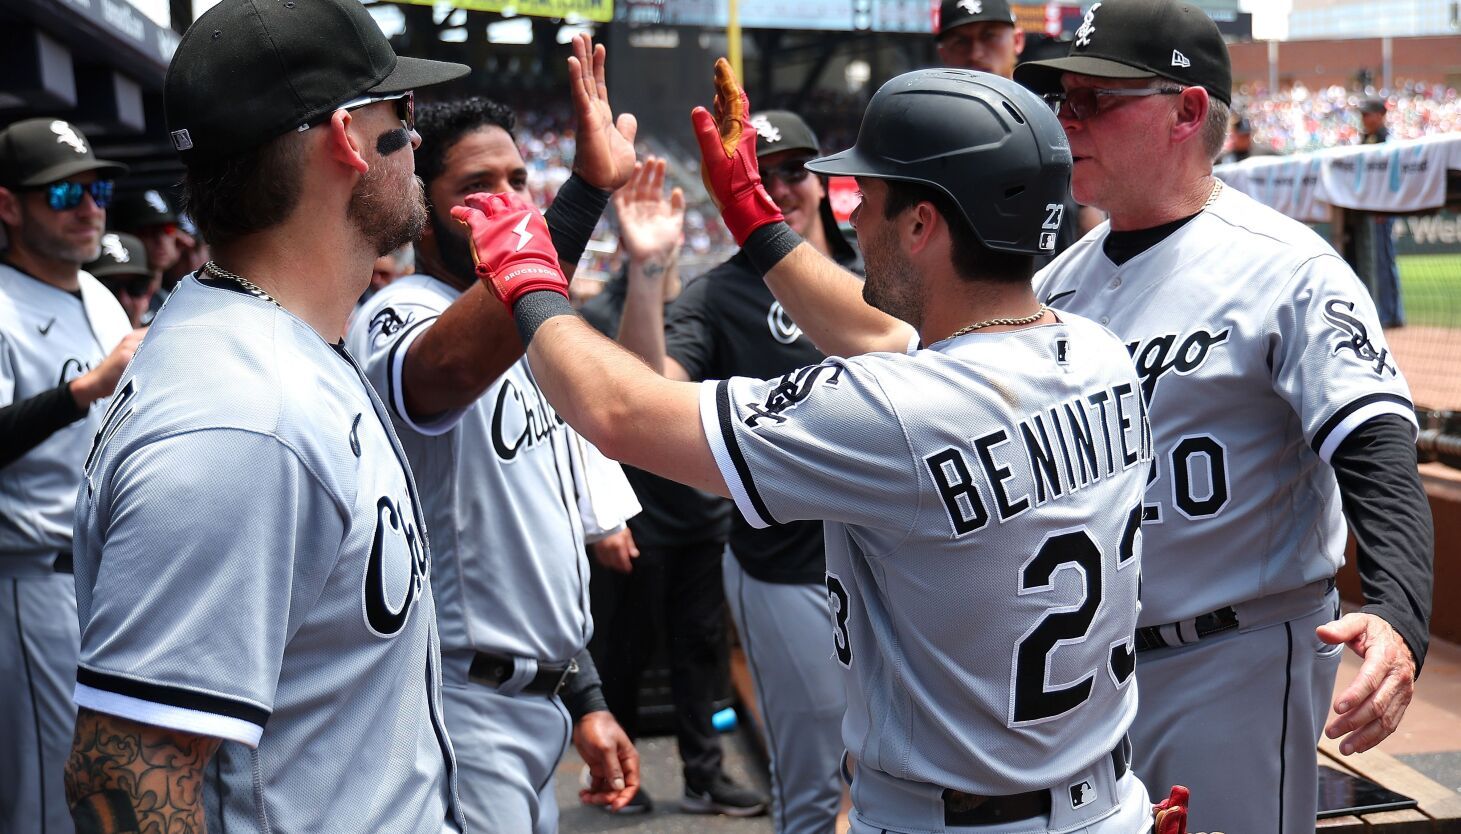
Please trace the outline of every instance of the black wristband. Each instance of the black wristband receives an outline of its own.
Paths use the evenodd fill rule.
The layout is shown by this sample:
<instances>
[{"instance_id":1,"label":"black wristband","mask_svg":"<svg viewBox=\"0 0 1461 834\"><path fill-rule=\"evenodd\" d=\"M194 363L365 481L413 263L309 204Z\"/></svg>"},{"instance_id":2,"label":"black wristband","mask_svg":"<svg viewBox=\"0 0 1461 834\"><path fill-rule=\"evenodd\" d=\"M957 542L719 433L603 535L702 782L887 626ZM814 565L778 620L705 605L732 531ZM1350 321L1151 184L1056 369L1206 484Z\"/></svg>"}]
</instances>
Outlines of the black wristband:
<instances>
[{"instance_id":1,"label":"black wristband","mask_svg":"<svg viewBox=\"0 0 1461 834\"><path fill-rule=\"evenodd\" d=\"M591 185L574 173L560 188L545 214L544 218L561 264L575 266L581 258L594 229L608 204L611 194Z\"/></svg>"},{"instance_id":2,"label":"black wristband","mask_svg":"<svg viewBox=\"0 0 1461 834\"><path fill-rule=\"evenodd\" d=\"M561 294L550 290L536 290L521 296L513 305L513 313L524 349L526 349L537 329L548 319L562 315L577 315L567 298Z\"/></svg>"},{"instance_id":3,"label":"black wristband","mask_svg":"<svg viewBox=\"0 0 1461 834\"><path fill-rule=\"evenodd\" d=\"M760 275L764 276L798 245L803 242L802 238L782 220L759 227L750 234L742 248L747 255L753 267Z\"/></svg>"},{"instance_id":4,"label":"black wristband","mask_svg":"<svg viewBox=\"0 0 1461 834\"><path fill-rule=\"evenodd\" d=\"M601 680L591 655L585 647L575 659L579 667L579 672L571 677L561 692L560 696L573 721L576 722L589 713L608 709L602 690Z\"/></svg>"}]
</instances>

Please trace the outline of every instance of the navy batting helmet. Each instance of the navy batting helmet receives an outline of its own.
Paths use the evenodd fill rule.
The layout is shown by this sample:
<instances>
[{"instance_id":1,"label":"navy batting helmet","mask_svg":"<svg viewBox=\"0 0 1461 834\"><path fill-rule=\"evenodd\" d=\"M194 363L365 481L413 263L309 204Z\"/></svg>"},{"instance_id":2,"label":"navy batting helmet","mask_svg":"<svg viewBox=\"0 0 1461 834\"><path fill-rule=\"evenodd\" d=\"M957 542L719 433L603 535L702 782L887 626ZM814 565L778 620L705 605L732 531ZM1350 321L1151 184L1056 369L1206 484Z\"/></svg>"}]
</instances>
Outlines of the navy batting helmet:
<instances>
[{"instance_id":1,"label":"navy batting helmet","mask_svg":"<svg viewBox=\"0 0 1461 834\"><path fill-rule=\"evenodd\" d=\"M957 69L927 69L903 74L883 84L868 104L854 148L806 164L817 173L907 181L938 188L954 201L983 245L992 250L1036 255L1053 251L1070 182L1072 159L1065 132L1047 103L1013 81L986 73Z\"/></svg>"}]
</instances>

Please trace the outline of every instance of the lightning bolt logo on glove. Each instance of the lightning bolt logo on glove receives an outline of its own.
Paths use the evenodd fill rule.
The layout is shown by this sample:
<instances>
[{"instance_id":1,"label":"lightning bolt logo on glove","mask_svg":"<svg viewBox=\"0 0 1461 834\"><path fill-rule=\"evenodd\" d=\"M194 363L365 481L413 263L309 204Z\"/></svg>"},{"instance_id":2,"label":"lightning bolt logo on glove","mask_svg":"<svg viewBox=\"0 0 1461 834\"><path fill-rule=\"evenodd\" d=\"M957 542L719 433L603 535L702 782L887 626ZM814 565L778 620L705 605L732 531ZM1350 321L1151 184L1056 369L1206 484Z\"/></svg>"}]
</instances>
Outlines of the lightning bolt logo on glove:
<instances>
[{"instance_id":1,"label":"lightning bolt logo on glove","mask_svg":"<svg viewBox=\"0 0 1461 834\"><path fill-rule=\"evenodd\" d=\"M465 197L465 205L452 207L451 215L467 228L477 275L509 309L521 297L530 292L546 290L568 297L568 281L562 274L546 223L537 208L514 193L479 194Z\"/></svg>"}]
</instances>

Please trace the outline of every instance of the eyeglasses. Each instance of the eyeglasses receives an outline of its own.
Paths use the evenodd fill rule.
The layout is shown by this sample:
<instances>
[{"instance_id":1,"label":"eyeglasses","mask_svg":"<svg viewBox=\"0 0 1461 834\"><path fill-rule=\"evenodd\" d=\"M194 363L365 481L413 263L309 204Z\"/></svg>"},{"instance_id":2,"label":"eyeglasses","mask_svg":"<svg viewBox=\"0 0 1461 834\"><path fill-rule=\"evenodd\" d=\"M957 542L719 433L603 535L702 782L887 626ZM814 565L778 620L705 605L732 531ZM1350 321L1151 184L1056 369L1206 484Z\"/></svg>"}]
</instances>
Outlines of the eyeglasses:
<instances>
[{"instance_id":1,"label":"eyeglasses","mask_svg":"<svg viewBox=\"0 0 1461 834\"><path fill-rule=\"evenodd\" d=\"M55 211L64 211L76 208L81 203L83 194L89 193L97 207L105 209L111 201L115 182L109 179L100 179L88 184L63 180L36 188L46 193L48 207Z\"/></svg>"},{"instance_id":2,"label":"eyeglasses","mask_svg":"<svg viewBox=\"0 0 1461 834\"><path fill-rule=\"evenodd\" d=\"M1099 101L1100 97L1146 97L1160 95L1175 95L1185 91L1185 87L1110 89L1080 87L1068 91L1044 94L1042 97L1058 116L1064 115L1074 120L1086 120L1100 113Z\"/></svg>"},{"instance_id":3,"label":"eyeglasses","mask_svg":"<svg viewBox=\"0 0 1461 834\"><path fill-rule=\"evenodd\" d=\"M395 102L396 113L406 130L415 131L414 102L414 90L404 92L381 96L363 96L338 105L335 109L353 110L376 103L390 101ZM300 125L298 130L302 132L317 124L322 123L330 118L327 114L314 122Z\"/></svg>"},{"instance_id":4,"label":"eyeglasses","mask_svg":"<svg viewBox=\"0 0 1461 834\"><path fill-rule=\"evenodd\" d=\"M134 298L142 298L152 294L152 276L138 276L124 281L109 280L105 282L110 290L119 297L124 294Z\"/></svg>"},{"instance_id":5,"label":"eyeglasses","mask_svg":"<svg viewBox=\"0 0 1461 834\"><path fill-rule=\"evenodd\" d=\"M768 182L773 179L778 179L788 185L796 185L804 181L811 173L805 166L807 160L801 160L786 163L776 167L765 167L760 169L763 182Z\"/></svg>"}]
</instances>

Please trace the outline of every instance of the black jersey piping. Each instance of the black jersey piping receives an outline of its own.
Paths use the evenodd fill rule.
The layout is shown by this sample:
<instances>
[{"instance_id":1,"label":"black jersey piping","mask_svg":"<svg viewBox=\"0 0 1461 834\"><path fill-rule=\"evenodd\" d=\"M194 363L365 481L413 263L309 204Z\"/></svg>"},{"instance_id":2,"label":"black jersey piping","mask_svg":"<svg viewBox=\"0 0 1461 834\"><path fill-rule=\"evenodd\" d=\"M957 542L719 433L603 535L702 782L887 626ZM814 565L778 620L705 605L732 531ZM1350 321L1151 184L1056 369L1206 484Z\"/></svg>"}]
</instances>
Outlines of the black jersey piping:
<instances>
[{"instance_id":1,"label":"black jersey piping","mask_svg":"<svg viewBox=\"0 0 1461 834\"><path fill-rule=\"evenodd\" d=\"M1286 621L1285 626L1287 645L1287 650L1285 669L1285 682L1279 750L1279 763L1280 775L1278 789L1279 804L1278 811L1279 828L1283 827L1286 786L1287 745L1290 699L1292 687L1293 640L1292 623Z\"/></svg>"},{"instance_id":2,"label":"black jersey piping","mask_svg":"<svg viewBox=\"0 0 1461 834\"><path fill-rule=\"evenodd\" d=\"M16 636L24 666L36 737L36 749L38 765L37 774L44 774L46 770L44 758L44 746L41 734L41 725L38 705L30 659L30 654L26 646L21 613L21 601L19 593L19 580L11 580L13 599L15 610ZM45 834L46 815L45 778L37 778L41 815L41 834Z\"/></svg>"},{"instance_id":3,"label":"black jersey piping","mask_svg":"<svg viewBox=\"0 0 1461 834\"><path fill-rule=\"evenodd\" d=\"M252 704L189 689L141 681L100 672L84 667L77 667L77 682L84 686L156 704L201 712L241 720L263 729L270 715L270 711Z\"/></svg>"},{"instance_id":4,"label":"black jersey piping","mask_svg":"<svg viewBox=\"0 0 1461 834\"><path fill-rule=\"evenodd\" d=\"M765 504L754 483L749 466L740 448L735 433L729 400L728 381L719 381L716 386L717 416L723 441L749 500L761 518L762 522L768 524L778 523Z\"/></svg>"},{"instance_id":5,"label":"black jersey piping","mask_svg":"<svg viewBox=\"0 0 1461 834\"><path fill-rule=\"evenodd\" d=\"M1376 393L1359 398L1340 408L1324 422L1314 436L1311 446L1315 453L1319 453L1325 442L1329 437L1342 423L1346 419L1357 410L1376 403L1387 402L1403 406L1408 410L1414 410L1413 402L1399 395L1386 393Z\"/></svg>"}]
</instances>

